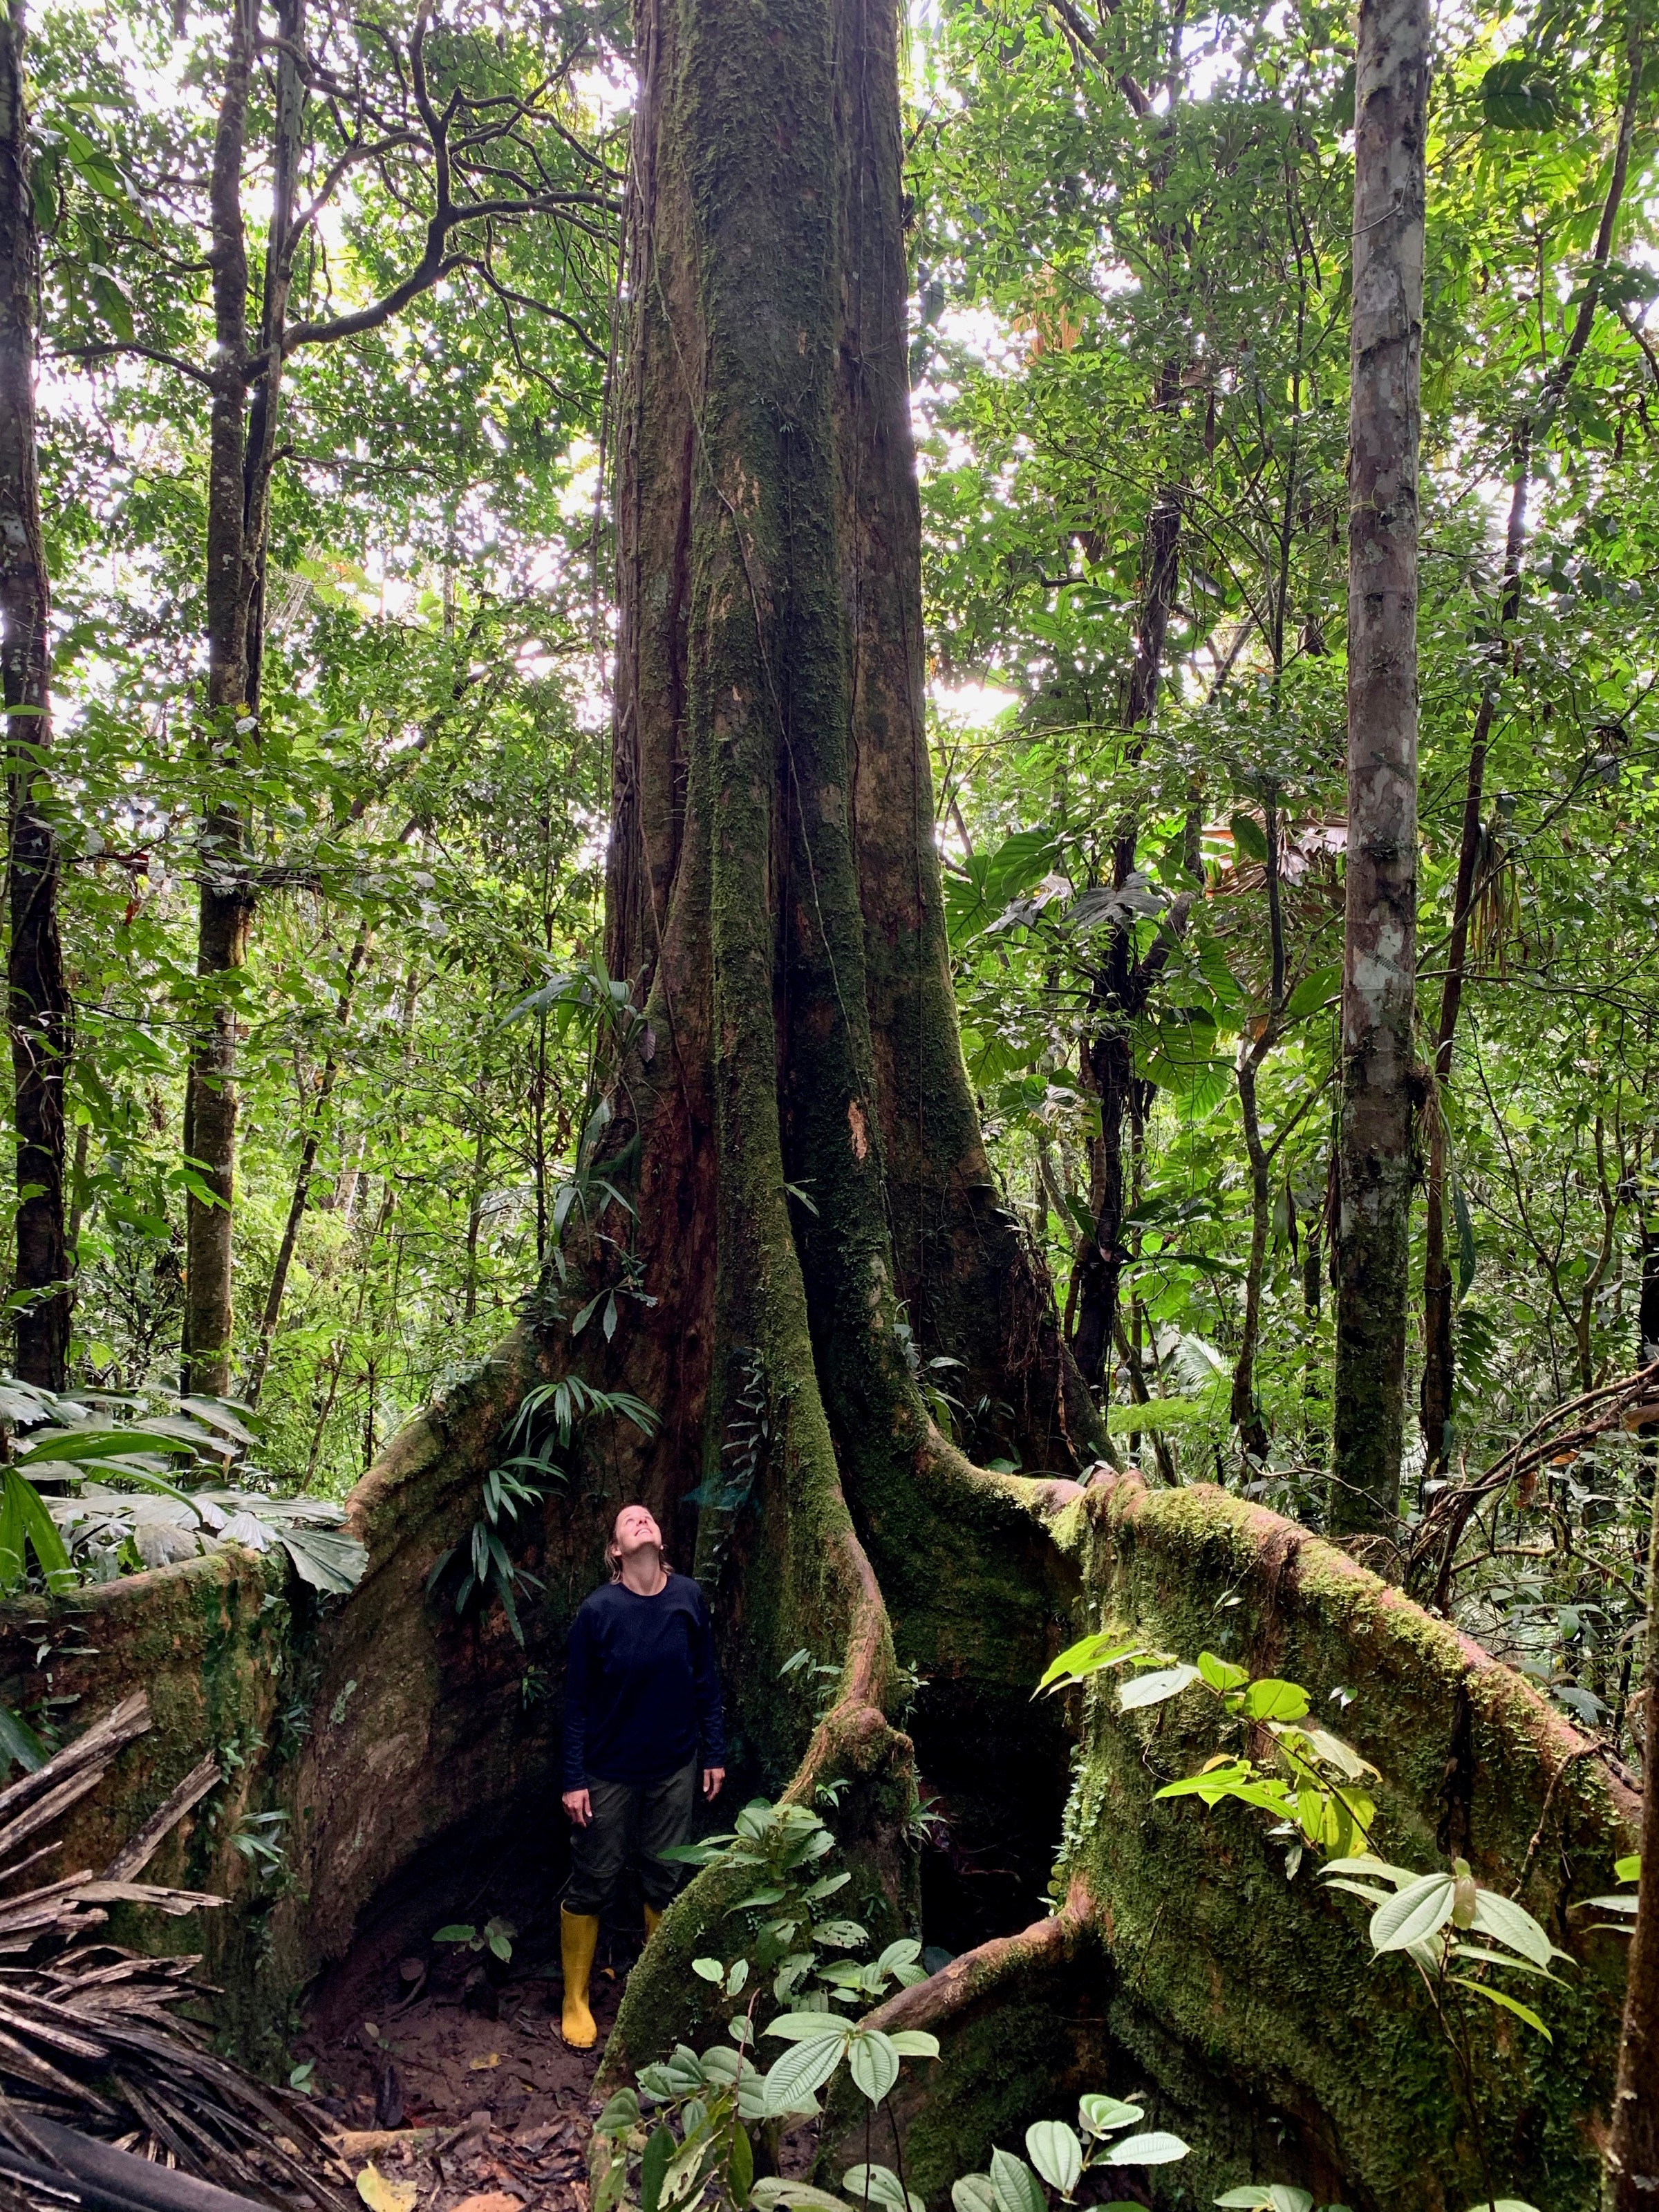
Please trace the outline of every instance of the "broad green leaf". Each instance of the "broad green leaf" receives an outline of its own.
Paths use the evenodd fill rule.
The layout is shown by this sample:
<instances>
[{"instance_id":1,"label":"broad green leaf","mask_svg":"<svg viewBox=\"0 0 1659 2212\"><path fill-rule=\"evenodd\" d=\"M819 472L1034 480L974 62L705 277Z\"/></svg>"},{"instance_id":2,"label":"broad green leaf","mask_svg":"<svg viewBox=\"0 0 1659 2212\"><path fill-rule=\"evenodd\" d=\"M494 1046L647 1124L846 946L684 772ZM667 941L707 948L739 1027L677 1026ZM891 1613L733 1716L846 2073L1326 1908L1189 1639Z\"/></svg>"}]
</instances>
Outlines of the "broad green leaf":
<instances>
[{"instance_id":1,"label":"broad green leaf","mask_svg":"<svg viewBox=\"0 0 1659 2212\"><path fill-rule=\"evenodd\" d=\"M765 2075L768 2107L780 2114L799 2108L802 2100L811 2097L827 2082L838 2068L847 2046L842 2034L834 2033L797 2043L775 2062ZM847 2023L826 2014L836 2029L842 2029Z\"/></svg>"},{"instance_id":2,"label":"broad green leaf","mask_svg":"<svg viewBox=\"0 0 1659 2212\"><path fill-rule=\"evenodd\" d=\"M851 2024L842 2016L821 2011L799 2010L781 2015L769 2025L763 2033L796 2042L815 2041L830 2038L844 2042L853 2033Z\"/></svg>"},{"instance_id":3,"label":"broad green leaf","mask_svg":"<svg viewBox=\"0 0 1659 2212\"><path fill-rule=\"evenodd\" d=\"M939 2054L939 2045L937 2038L929 2032L910 2029L890 2031L888 2039L901 2057L936 2058Z\"/></svg>"},{"instance_id":4,"label":"broad green leaf","mask_svg":"<svg viewBox=\"0 0 1659 2212\"><path fill-rule=\"evenodd\" d=\"M744 2128L739 2124L734 2125L727 2172L730 2191L733 2203L740 2209L748 2203L754 2176L754 2154L752 2143Z\"/></svg>"},{"instance_id":5,"label":"broad green leaf","mask_svg":"<svg viewBox=\"0 0 1659 2212\"><path fill-rule=\"evenodd\" d=\"M1245 1717L1252 1720L1291 1722L1301 1719L1309 1711L1310 1701L1306 1691L1298 1684L1273 1678L1262 1678L1251 1681L1244 1692L1242 1709Z\"/></svg>"},{"instance_id":6,"label":"broad green leaf","mask_svg":"<svg viewBox=\"0 0 1659 2212\"><path fill-rule=\"evenodd\" d=\"M911 2192L907 2192L896 2172L881 2164L860 2165L848 2169L842 2178L842 2187L848 2197L856 2203L883 2206L886 2212L926 2212L924 2200Z\"/></svg>"},{"instance_id":7,"label":"broad green leaf","mask_svg":"<svg viewBox=\"0 0 1659 2212\"><path fill-rule=\"evenodd\" d=\"M1103 2093L1085 2093L1079 2101L1079 2124L1085 2132L1096 2137L1139 2123L1144 2118L1143 2109L1135 2104L1119 2100Z\"/></svg>"},{"instance_id":8,"label":"broad green leaf","mask_svg":"<svg viewBox=\"0 0 1659 2212\"><path fill-rule=\"evenodd\" d=\"M1121 1685L1119 1693L1120 1707L1126 1711L1145 1709L1179 1695L1200 1678L1196 1666L1182 1664L1139 1674Z\"/></svg>"},{"instance_id":9,"label":"broad green leaf","mask_svg":"<svg viewBox=\"0 0 1659 2212\"><path fill-rule=\"evenodd\" d=\"M1614 1864L1615 1877L1621 1881L1632 1882L1639 1880L1641 1867L1640 1854L1632 1854L1620 1858Z\"/></svg>"},{"instance_id":10,"label":"broad green leaf","mask_svg":"<svg viewBox=\"0 0 1659 2212\"><path fill-rule=\"evenodd\" d=\"M1406 1949L1432 1936L1449 1921L1454 1904L1455 1877L1449 1873L1422 1875L1380 1905L1371 1917L1369 1931L1374 1949L1378 1953Z\"/></svg>"},{"instance_id":11,"label":"broad green leaf","mask_svg":"<svg viewBox=\"0 0 1659 2212\"><path fill-rule=\"evenodd\" d=\"M664 2179L675 2149L676 2138L666 2125L659 2125L652 2133L642 2155L640 2181L641 2195L641 2212L656 2212L660 2201Z\"/></svg>"},{"instance_id":12,"label":"broad green leaf","mask_svg":"<svg viewBox=\"0 0 1659 2212\"><path fill-rule=\"evenodd\" d=\"M1048 2212L1047 2203L1036 2177L1024 2160L999 2148L992 2149L990 2177L998 2212Z\"/></svg>"},{"instance_id":13,"label":"broad green leaf","mask_svg":"<svg viewBox=\"0 0 1659 2212\"><path fill-rule=\"evenodd\" d=\"M1557 1951L1541 1925L1519 1905L1493 1891L1479 1888L1472 1929L1492 1937L1541 1966L1547 1967Z\"/></svg>"},{"instance_id":14,"label":"broad green leaf","mask_svg":"<svg viewBox=\"0 0 1659 2212\"><path fill-rule=\"evenodd\" d=\"M1105 1630L1088 1636L1065 1649L1045 1670L1037 1685L1038 1691L1066 1686L1085 1679L1106 1667L1115 1664L1143 1649L1139 1638L1120 1630Z\"/></svg>"},{"instance_id":15,"label":"broad green leaf","mask_svg":"<svg viewBox=\"0 0 1659 2212\"><path fill-rule=\"evenodd\" d=\"M1188 2155L1189 2147L1173 2133L1156 2130L1129 2136L1110 2146L1107 2153L1108 2162L1121 2165L1159 2165L1176 2162Z\"/></svg>"},{"instance_id":16,"label":"broad green leaf","mask_svg":"<svg viewBox=\"0 0 1659 2212\"><path fill-rule=\"evenodd\" d=\"M972 2173L958 2178L951 2185L951 2198L954 2212L1000 2212L996 2194L989 2176L983 2173Z\"/></svg>"},{"instance_id":17,"label":"broad green leaf","mask_svg":"<svg viewBox=\"0 0 1659 2212\"><path fill-rule=\"evenodd\" d=\"M887 2035L878 2029L860 2028L854 2033L848 2047L849 2068L854 2083L872 2104L879 2104L889 2094L899 2079L900 2057Z\"/></svg>"},{"instance_id":18,"label":"broad green leaf","mask_svg":"<svg viewBox=\"0 0 1659 2212\"><path fill-rule=\"evenodd\" d=\"M1208 1651L1201 1651L1197 1661L1198 1672L1207 1686L1221 1693L1240 1687L1249 1680L1248 1668L1220 1658Z\"/></svg>"},{"instance_id":19,"label":"broad green leaf","mask_svg":"<svg viewBox=\"0 0 1659 2212\"><path fill-rule=\"evenodd\" d=\"M1065 2122L1053 2119L1037 2122L1026 2130L1025 2142L1028 2157L1042 2179L1068 2198L1075 2188L1082 2171L1082 2146L1075 2131Z\"/></svg>"}]
</instances>

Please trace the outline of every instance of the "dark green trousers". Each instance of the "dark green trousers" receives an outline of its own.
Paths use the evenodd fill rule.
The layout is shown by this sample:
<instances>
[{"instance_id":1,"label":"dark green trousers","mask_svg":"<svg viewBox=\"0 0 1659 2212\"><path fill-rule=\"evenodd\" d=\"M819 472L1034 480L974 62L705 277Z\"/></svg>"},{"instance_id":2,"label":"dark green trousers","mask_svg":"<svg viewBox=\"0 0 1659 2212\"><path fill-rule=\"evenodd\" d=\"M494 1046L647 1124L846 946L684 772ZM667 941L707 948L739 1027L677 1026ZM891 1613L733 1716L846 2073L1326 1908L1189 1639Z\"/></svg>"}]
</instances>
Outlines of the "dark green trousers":
<instances>
[{"instance_id":1,"label":"dark green trousers","mask_svg":"<svg viewBox=\"0 0 1659 2212\"><path fill-rule=\"evenodd\" d=\"M663 1910L677 1893L684 1869L677 1863L662 1860L657 1853L689 1840L699 1770L696 1760L678 1771L652 1784L631 1784L587 1777L592 1817L586 1826L572 1829L572 1872L562 1905L573 1915L599 1915L608 1907L629 1863L636 1864L645 1901L655 1910Z\"/></svg>"}]
</instances>

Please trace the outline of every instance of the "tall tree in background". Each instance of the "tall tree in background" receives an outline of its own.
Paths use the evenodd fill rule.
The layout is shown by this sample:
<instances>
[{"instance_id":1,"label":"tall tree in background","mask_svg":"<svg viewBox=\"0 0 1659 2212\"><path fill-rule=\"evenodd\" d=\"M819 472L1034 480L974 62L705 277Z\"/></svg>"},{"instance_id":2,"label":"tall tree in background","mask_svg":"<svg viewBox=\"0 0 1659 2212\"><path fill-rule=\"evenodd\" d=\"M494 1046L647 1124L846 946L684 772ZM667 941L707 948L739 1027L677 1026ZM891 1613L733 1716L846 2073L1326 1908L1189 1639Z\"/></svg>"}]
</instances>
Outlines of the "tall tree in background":
<instances>
[{"instance_id":1,"label":"tall tree in background","mask_svg":"<svg viewBox=\"0 0 1659 2212\"><path fill-rule=\"evenodd\" d=\"M579 18L537 76L515 82L507 43L445 29L421 11L406 34L362 27L356 55L338 58L326 50L337 27L325 23L313 51L303 0L280 0L276 40L261 39L258 0L235 0L228 22L206 209L213 340L205 368L174 362L210 392L205 564L208 657L205 774L211 787L200 832L197 1028L185 1100L184 1150L199 1182L188 1192L183 1362L185 1389L223 1395L231 1378L239 981L263 872L249 851L249 818L238 784L257 768L267 566L283 379L295 356L378 331L447 281L470 300L558 319L598 350L563 308L528 296L496 270L526 220L555 216L578 228L613 210L603 168L557 119L563 86L591 40ZM349 182L368 192L377 184L410 215L420 243L362 304L337 313L315 225ZM251 169L269 168L270 213L263 256L251 259L244 212ZM271 59L268 117L255 105L260 55ZM297 270L304 274L317 313L292 314ZM309 93L322 93L330 127L311 131Z\"/></svg>"},{"instance_id":2,"label":"tall tree in background","mask_svg":"<svg viewBox=\"0 0 1659 2212\"><path fill-rule=\"evenodd\" d=\"M0 669L8 716L7 770L10 811L9 1006L17 1145L17 1371L24 1379L55 1390L65 1387L70 1302L64 1212L65 1133L64 1084L73 1036L72 1013L58 935L58 842L45 792L45 758L50 742L49 590L40 511L34 396L38 282L38 253L23 77L24 14L21 0L0 9Z\"/></svg>"},{"instance_id":3,"label":"tall tree in background","mask_svg":"<svg viewBox=\"0 0 1659 2212\"><path fill-rule=\"evenodd\" d=\"M1361 0L1357 63L1349 481L1347 830L1332 1527L1344 1534L1388 1527L1397 1504L1403 1437L1411 1183L1417 873L1417 657L1419 390L1423 299L1429 21L1425 0Z\"/></svg>"}]
</instances>

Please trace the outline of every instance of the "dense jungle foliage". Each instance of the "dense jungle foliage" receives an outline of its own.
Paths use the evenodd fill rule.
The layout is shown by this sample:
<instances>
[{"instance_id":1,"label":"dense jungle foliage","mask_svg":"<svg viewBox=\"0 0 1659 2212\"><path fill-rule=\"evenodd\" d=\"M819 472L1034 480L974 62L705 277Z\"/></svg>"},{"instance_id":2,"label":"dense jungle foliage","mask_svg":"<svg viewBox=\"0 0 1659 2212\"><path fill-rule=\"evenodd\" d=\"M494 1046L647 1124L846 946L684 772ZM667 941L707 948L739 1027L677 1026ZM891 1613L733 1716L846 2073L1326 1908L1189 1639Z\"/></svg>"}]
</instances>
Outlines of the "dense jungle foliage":
<instances>
[{"instance_id":1,"label":"dense jungle foliage","mask_svg":"<svg viewBox=\"0 0 1659 2212\"><path fill-rule=\"evenodd\" d=\"M258 1411L251 1484L343 1495L407 1414L485 1352L556 1258L605 1043L629 993L601 963L611 587L608 483L629 91L627 23L605 0L215 9L67 0L28 25L29 179L40 242L39 461L51 603L51 725L11 742L13 806L47 823L61 858L70 1384L144 1404L190 1384ZM914 406L920 444L938 828L966 1052L1005 1195L1053 1274L1068 1338L1122 1451L1157 1482L1215 1479L1322 1526L1328 1483L1337 1006L1341 985L1352 24L1334 6L1192 13L1179 1L972 0L913 11L908 37ZM1638 1763L1643 1570L1659 1419L1659 771L1654 164L1659 55L1642 0L1541 0L1442 14L1430 97L1421 611L1421 840L1412 1437L1400 1528L1377 1555ZM203 1224L228 1243L236 1321L226 1371L181 1361L188 1255ZM999 1408L963 1400L948 1347L927 1347L923 1370L940 1423L990 1458ZM222 366L240 349L254 410L227 410Z\"/></svg>"}]
</instances>

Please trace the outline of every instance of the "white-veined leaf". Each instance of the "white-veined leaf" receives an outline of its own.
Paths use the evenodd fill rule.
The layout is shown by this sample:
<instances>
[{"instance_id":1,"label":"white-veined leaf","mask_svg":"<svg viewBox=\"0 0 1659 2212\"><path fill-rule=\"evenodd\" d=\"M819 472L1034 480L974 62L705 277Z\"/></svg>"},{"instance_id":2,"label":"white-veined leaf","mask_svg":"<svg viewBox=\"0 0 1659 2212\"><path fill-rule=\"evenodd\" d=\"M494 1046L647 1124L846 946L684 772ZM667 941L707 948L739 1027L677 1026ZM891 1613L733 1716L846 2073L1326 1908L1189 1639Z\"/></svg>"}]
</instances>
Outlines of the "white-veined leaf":
<instances>
[{"instance_id":1,"label":"white-veined leaf","mask_svg":"<svg viewBox=\"0 0 1659 2212\"><path fill-rule=\"evenodd\" d=\"M1127 2137L1111 2146L1107 2154L1109 2162L1122 2165L1158 2165L1175 2162L1188 2156L1189 2146L1169 2131L1155 2130Z\"/></svg>"},{"instance_id":2,"label":"white-veined leaf","mask_svg":"<svg viewBox=\"0 0 1659 2212\"><path fill-rule=\"evenodd\" d=\"M1472 1929L1501 1942L1540 1966L1547 1967L1553 1956L1558 1955L1545 1929L1528 1912L1512 1900L1488 1889L1478 1889Z\"/></svg>"},{"instance_id":3,"label":"white-veined leaf","mask_svg":"<svg viewBox=\"0 0 1659 2212\"><path fill-rule=\"evenodd\" d=\"M992 2149L990 2180L994 2192L996 2212L1048 2212L1047 2203L1036 2175L1024 2160L1000 2148Z\"/></svg>"},{"instance_id":4,"label":"white-veined leaf","mask_svg":"<svg viewBox=\"0 0 1659 2212\"><path fill-rule=\"evenodd\" d=\"M1026 2131L1025 2142L1028 2156L1041 2179L1069 2198L1079 2179L1082 2167L1082 2148L1076 2132L1064 2121L1048 2119L1033 2124Z\"/></svg>"},{"instance_id":5,"label":"white-veined leaf","mask_svg":"<svg viewBox=\"0 0 1659 2212\"><path fill-rule=\"evenodd\" d=\"M854 2083L872 2104L879 2104L896 2084L900 2070L900 2057L888 2036L879 2030L866 2028L855 2031L848 2045L849 2067Z\"/></svg>"},{"instance_id":6,"label":"white-veined leaf","mask_svg":"<svg viewBox=\"0 0 1659 2212\"><path fill-rule=\"evenodd\" d=\"M1372 1915L1369 1935L1376 1951L1406 1950L1435 1935L1451 1918L1455 1886L1454 1875L1447 1873L1422 1875L1382 1904Z\"/></svg>"}]
</instances>

